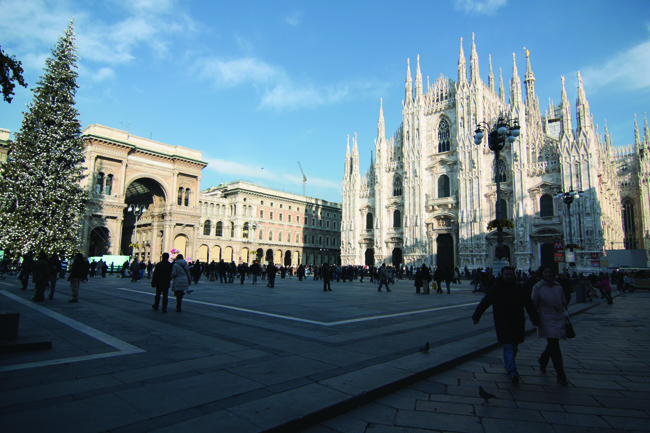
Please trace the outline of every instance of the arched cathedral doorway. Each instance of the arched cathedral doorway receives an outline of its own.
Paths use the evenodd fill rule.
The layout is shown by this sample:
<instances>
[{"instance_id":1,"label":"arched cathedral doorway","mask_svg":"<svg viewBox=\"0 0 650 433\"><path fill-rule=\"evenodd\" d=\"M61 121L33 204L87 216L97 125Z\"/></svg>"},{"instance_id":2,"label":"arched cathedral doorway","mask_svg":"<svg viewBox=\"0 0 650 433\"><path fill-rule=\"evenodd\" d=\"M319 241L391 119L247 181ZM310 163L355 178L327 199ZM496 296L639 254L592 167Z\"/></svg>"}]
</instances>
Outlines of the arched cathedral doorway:
<instances>
[{"instance_id":1,"label":"arched cathedral doorway","mask_svg":"<svg viewBox=\"0 0 650 433\"><path fill-rule=\"evenodd\" d=\"M392 254L392 264L395 268L396 267L400 266L403 262L403 258L402 251L400 248L394 248Z\"/></svg>"},{"instance_id":2,"label":"arched cathedral doorway","mask_svg":"<svg viewBox=\"0 0 650 433\"><path fill-rule=\"evenodd\" d=\"M370 248L368 248L365 252L365 265L368 266L374 266L374 249Z\"/></svg>"},{"instance_id":3,"label":"arched cathedral doorway","mask_svg":"<svg viewBox=\"0 0 650 433\"><path fill-rule=\"evenodd\" d=\"M455 266L454 261L454 257L455 255L454 250L453 239L451 234L439 234L436 241L437 243L437 266L443 269L447 268L453 270Z\"/></svg>"}]
</instances>

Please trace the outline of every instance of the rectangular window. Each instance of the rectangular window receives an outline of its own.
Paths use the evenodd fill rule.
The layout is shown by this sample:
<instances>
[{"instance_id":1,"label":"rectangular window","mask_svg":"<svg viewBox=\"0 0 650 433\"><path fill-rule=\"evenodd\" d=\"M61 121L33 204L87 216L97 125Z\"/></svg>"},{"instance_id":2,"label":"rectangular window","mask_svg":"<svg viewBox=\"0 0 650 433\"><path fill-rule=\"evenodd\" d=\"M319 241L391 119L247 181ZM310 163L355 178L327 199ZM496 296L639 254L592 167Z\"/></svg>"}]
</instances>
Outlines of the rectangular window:
<instances>
[{"instance_id":1,"label":"rectangular window","mask_svg":"<svg viewBox=\"0 0 650 433\"><path fill-rule=\"evenodd\" d=\"M322 243L323 239L321 235L319 238L319 245L320 245L324 244Z\"/></svg>"},{"instance_id":2,"label":"rectangular window","mask_svg":"<svg viewBox=\"0 0 650 433\"><path fill-rule=\"evenodd\" d=\"M312 226L316 225L315 224L315 219L312 218L311 223Z\"/></svg>"},{"instance_id":3,"label":"rectangular window","mask_svg":"<svg viewBox=\"0 0 650 433\"><path fill-rule=\"evenodd\" d=\"M329 237L327 237L326 240L326 246L329 246Z\"/></svg>"},{"instance_id":4,"label":"rectangular window","mask_svg":"<svg viewBox=\"0 0 650 433\"><path fill-rule=\"evenodd\" d=\"M288 215L288 222L291 222L291 215Z\"/></svg>"},{"instance_id":5,"label":"rectangular window","mask_svg":"<svg viewBox=\"0 0 650 433\"><path fill-rule=\"evenodd\" d=\"M333 229L336 229L337 227L337 223L335 222L333 222Z\"/></svg>"},{"instance_id":6,"label":"rectangular window","mask_svg":"<svg viewBox=\"0 0 650 433\"><path fill-rule=\"evenodd\" d=\"M262 210L260 210L260 218L263 219L264 217L264 211Z\"/></svg>"},{"instance_id":7,"label":"rectangular window","mask_svg":"<svg viewBox=\"0 0 650 433\"><path fill-rule=\"evenodd\" d=\"M279 214L279 221L283 221L283 214Z\"/></svg>"},{"instance_id":8,"label":"rectangular window","mask_svg":"<svg viewBox=\"0 0 650 433\"><path fill-rule=\"evenodd\" d=\"M297 216L296 219L296 221L299 225L300 223L300 216Z\"/></svg>"},{"instance_id":9,"label":"rectangular window","mask_svg":"<svg viewBox=\"0 0 650 433\"><path fill-rule=\"evenodd\" d=\"M314 244L315 242L315 236L312 235L311 243Z\"/></svg>"},{"instance_id":10,"label":"rectangular window","mask_svg":"<svg viewBox=\"0 0 650 433\"><path fill-rule=\"evenodd\" d=\"M283 208L283 206L284 205L280 204L280 208Z\"/></svg>"},{"instance_id":11,"label":"rectangular window","mask_svg":"<svg viewBox=\"0 0 650 433\"><path fill-rule=\"evenodd\" d=\"M273 212L270 212L269 219L273 220Z\"/></svg>"},{"instance_id":12,"label":"rectangular window","mask_svg":"<svg viewBox=\"0 0 650 433\"><path fill-rule=\"evenodd\" d=\"M327 228L331 227L330 226L330 221L327 221L326 224Z\"/></svg>"},{"instance_id":13,"label":"rectangular window","mask_svg":"<svg viewBox=\"0 0 650 433\"><path fill-rule=\"evenodd\" d=\"M319 221L319 226L322 227L323 226L322 222L324 221L320 220Z\"/></svg>"}]
</instances>

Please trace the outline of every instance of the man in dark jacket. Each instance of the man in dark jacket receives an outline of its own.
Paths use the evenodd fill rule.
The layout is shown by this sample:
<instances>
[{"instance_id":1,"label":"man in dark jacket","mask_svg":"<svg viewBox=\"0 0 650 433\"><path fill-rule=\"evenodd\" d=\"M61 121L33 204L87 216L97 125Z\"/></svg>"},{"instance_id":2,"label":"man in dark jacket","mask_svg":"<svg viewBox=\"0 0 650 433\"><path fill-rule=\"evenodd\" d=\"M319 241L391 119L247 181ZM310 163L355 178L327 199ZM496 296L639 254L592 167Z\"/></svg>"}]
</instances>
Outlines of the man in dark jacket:
<instances>
[{"instance_id":1,"label":"man in dark jacket","mask_svg":"<svg viewBox=\"0 0 650 433\"><path fill-rule=\"evenodd\" d=\"M274 282L277 271L277 269L275 265L271 262L272 263L269 263L266 270L268 278L268 282L267 287L273 288L274 286Z\"/></svg>"},{"instance_id":2,"label":"man in dark jacket","mask_svg":"<svg viewBox=\"0 0 650 433\"><path fill-rule=\"evenodd\" d=\"M19 272L18 278L21 282L22 285L21 290L26 290L28 285L29 277L32 271L33 258L31 253L27 253L23 258L20 269L20 274Z\"/></svg>"},{"instance_id":3,"label":"man in dark jacket","mask_svg":"<svg viewBox=\"0 0 650 433\"><path fill-rule=\"evenodd\" d=\"M162 311L164 314L167 310L168 300L168 292L170 285L170 277L172 270L173 264L169 262L169 253L163 253L161 261L155 265L151 285L156 289L156 293L154 303L151 307L157 311L162 293Z\"/></svg>"},{"instance_id":4,"label":"man in dark jacket","mask_svg":"<svg viewBox=\"0 0 650 433\"><path fill-rule=\"evenodd\" d=\"M534 325L539 322L539 317L531 298L523 287L516 282L514 268L507 266L502 269L502 279L496 282L486 294L476 309L472 317L474 324L478 324L483 313L492 305L495 326L498 342L504 344L503 354L505 367L512 383L517 384L520 380L515 362L518 344L523 343L525 338L525 319L524 308L528 313Z\"/></svg>"},{"instance_id":5,"label":"man in dark jacket","mask_svg":"<svg viewBox=\"0 0 650 433\"><path fill-rule=\"evenodd\" d=\"M36 262L33 265L32 269L33 281L35 285L35 295L32 300L35 302L44 302L44 293L46 286L49 282L50 268L47 254L45 252L41 251Z\"/></svg>"},{"instance_id":6,"label":"man in dark jacket","mask_svg":"<svg viewBox=\"0 0 650 433\"><path fill-rule=\"evenodd\" d=\"M53 253L49 260L49 280L50 290L49 299L52 300L54 295L57 279L61 267L61 263L56 253Z\"/></svg>"}]
</instances>

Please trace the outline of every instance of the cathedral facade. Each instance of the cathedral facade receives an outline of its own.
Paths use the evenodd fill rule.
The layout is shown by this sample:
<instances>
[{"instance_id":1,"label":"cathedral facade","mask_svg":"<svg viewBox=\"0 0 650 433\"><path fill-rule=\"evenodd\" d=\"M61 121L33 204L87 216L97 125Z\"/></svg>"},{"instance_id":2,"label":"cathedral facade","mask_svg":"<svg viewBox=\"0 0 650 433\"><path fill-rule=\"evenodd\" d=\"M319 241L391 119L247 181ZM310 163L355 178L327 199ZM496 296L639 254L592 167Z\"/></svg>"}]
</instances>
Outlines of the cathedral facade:
<instances>
[{"instance_id":1,"label":"cathedral facade","mask_svg":"<svg viewBox=\"0 0 650 433\"><path fill-rule=\"evenodd\" d=\"M461 39L457 82L442 75L424 88L418 59L414 81L408 64L401 124L392 137L386 137L383 107L380 103L377 137L369 168L362 177L360 170L357 137L348 140L342 189L341 259L343 264L426 264L444 267L490 267L496 258L497 230L488 230L488 224L496 218L496 179L500 181L500 215L513 223L502 231L506 259L519 269L535 268L543 263L564 262L583 270L595 267L608 249L650 249L650 197L648 188L650 137L646 119L643 140L635 121L635 144L614 148L606 126L602 137L594 123L579 72L574 119L562 76L561 101L558 106L549 100L549 108L542 113L535 92L535 81L528 50L523 84L520 79L514 53L509 92L505 90L502 72L496 85L490 57L488 84L480 79L478 55L473 37L469 78ZM520 123L520 135L500 152L498 162L485 141L477 145L473 138L479 121L493 126L499 118ZM557 194L574 191L578 197L568 206ZM573 251L563 251L565 245L573 245Z\"/></svg>"}]
</instances>

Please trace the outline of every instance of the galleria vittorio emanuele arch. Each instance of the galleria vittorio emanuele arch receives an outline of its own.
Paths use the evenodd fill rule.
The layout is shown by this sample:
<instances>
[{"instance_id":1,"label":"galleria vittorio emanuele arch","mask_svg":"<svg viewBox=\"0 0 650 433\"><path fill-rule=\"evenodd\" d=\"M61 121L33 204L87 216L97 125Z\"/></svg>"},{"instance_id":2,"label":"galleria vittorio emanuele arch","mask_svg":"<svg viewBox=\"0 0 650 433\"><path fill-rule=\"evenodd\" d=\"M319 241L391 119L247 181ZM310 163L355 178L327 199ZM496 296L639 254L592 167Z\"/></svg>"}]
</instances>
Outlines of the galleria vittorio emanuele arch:
<instances>
[{"instance_id":1,"label":"galleria vittorio emanuele arch","mask_svg":"<svg viewBox=\"0 0 650 433\"><path fill-rule=\"evenodd\" d=\"M479 60L475 43L472 37L469 78L461 39L457 81L442 75L424 86L418 57L414 82L408 62L401 125L390 137L386 136L383 108L380 102L378 128L370 166L362 176L360 171L357 137L348 140L343 185L342 263L346 264L421 263L446 267L490 267L495 260L496 230L487 231L488 223L495 219L497 175L501 186L500 213L514 225L504 230L505 258L513 265L525 269L558 260L558 245L576 245L570 261L582 270L595 266L607 249L650 249L650 195L648 189L650 134L646 119L642 135L635 121L635 141L632 145L614 147L606 125L603 132L595 125L579 72L574 118L563 77L558 76L559 106L552 103L542 112L535 94L535 79L528 51L523 84L520 79L514 53L509 90L505 89L503 74L496 83L490 58L487 84L479 77ZM494 124L499 117L519 121L520 136L502 150L497 163L485 140L479 146L473 141L478 122ZM568 207L558 195L565 192L578 193L579 197Z\"/></svg>"}]
</instances>

